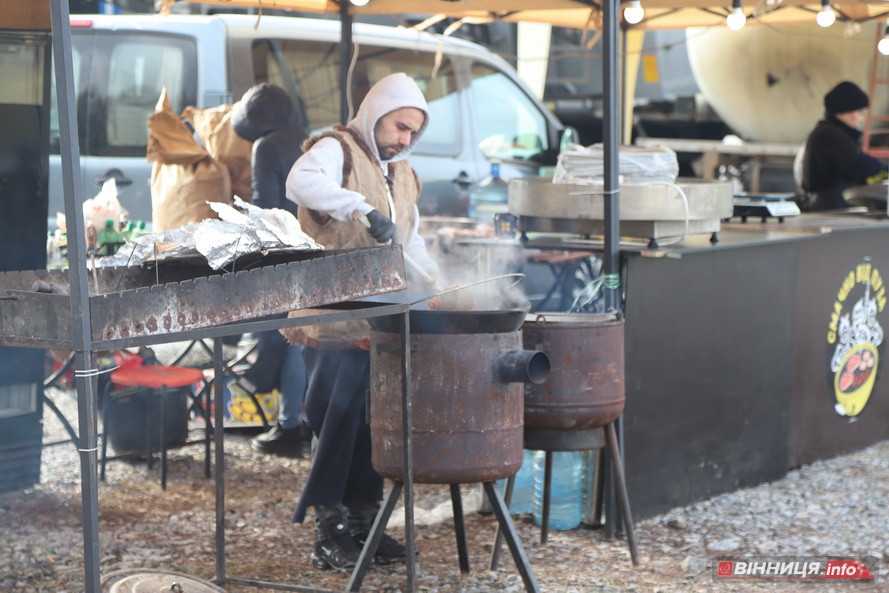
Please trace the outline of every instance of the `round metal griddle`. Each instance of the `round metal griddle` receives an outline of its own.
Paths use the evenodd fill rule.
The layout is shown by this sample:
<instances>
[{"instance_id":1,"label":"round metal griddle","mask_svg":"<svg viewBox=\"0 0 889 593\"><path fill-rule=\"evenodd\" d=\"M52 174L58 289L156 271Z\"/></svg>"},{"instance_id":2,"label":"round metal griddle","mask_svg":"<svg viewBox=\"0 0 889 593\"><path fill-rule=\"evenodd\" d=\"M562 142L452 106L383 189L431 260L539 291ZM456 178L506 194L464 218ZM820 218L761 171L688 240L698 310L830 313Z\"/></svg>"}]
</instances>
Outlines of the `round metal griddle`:
<instances>
[{"instance_id":1,"label":"round metal griddle","mask_svg":"<svg viewBox=\"0 0 889 593\"><path fill-rule=\"evenodd\" d=\"M445 310L410 310L410 329L412 333L429 334L479 334L504 333L518 331L524 322L527 312L522 309L510 309L501 311ZM400 319L396 317L381 317L368 320L374 330L389 333L396 333L400 331Z\"/></svg>"}]
</instances>

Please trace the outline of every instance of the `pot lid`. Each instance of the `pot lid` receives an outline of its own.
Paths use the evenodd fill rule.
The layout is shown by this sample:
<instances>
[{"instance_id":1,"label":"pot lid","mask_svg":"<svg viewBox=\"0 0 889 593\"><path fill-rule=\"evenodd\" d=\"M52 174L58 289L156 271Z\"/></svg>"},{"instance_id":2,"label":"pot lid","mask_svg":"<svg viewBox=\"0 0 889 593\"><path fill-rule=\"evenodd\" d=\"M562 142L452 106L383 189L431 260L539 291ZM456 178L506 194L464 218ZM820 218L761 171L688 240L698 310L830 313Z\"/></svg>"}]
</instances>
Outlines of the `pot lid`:
<instances>
[{"instance_id":1,"label":"pot lid","mask_svg":"<svg viewBox=\"0 0 889 593\"><path fill-rule=\"evenodd\" d=\"M186 575L160 571L143 571L119 576L113 579L107 593L224 593L224 590L208 582Z\"/></svg>"}]
</instances>

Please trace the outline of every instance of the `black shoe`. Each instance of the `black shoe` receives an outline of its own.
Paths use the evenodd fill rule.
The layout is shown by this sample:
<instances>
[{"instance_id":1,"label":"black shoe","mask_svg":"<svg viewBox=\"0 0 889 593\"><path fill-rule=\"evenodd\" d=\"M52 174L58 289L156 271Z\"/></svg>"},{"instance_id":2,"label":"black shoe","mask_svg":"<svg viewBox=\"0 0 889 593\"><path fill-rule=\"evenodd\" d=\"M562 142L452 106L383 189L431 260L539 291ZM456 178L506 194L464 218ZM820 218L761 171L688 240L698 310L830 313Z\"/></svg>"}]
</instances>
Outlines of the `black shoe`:
<instances>
[{"instance_id":1,"label":"black shoe","mask_svg":"<svg viewBox=\"0 0 889 593\"><path fill-rule=\"evenodd\" d=\"M371 507L359 510L348 509L348 516L349 530L357 545L362 549L369 537L370 531L379 509ZM405 561L407 554L405 546L384 533L381 538L374 556L375 563L379 565L386 565Z\"/></svg>"},{"instance_id":2,"label":"black shoe","mask_svg":"<svg viewBox=\"0 0 889 593\"><path fill-rule=\"evenodd\" d=\"M315 568L326 570L331 569L341 571L348 571L355 567L360 554L360 550L348 530L345 514L340 507L316 506L315 541L312 557L312 563Z\"/></svg>"},{"instance_id":3,"label":"black shoe","mask_svg":"<svg viewBox=\"0 0 889 593\"><path fill-rule=\"evenodd\" d=\"M256 450L262 453L304 455L311 440L311 430L303 424L291 429L286 429L276 423L272 428L251 440L251 446Z\"/></svg>"}]
</instances>

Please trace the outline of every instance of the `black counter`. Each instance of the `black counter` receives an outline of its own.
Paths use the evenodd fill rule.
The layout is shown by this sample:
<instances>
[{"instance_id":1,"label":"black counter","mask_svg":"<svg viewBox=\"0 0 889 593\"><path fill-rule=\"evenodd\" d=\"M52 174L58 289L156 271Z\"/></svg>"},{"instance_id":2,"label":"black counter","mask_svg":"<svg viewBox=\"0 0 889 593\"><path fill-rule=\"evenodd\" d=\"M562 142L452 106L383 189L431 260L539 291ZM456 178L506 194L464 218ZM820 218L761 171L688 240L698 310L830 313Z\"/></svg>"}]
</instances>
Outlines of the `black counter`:
<instances>
[{"instance_id":1,"label":"black counter","mask_svg":"<svg viewBox=\"0 0 889 593\"><path fill-rule=\"evenodd\" d=\"M809 214L780 223L725 224L715 246L705 236L654 251L641 246L625 245L623 257L627 326L625 440L629 488L635 514L644 517L723 492L779 478L792 468L866 447L889 437L889 384L883 331L889 331L884 279L889 277L889 222L882 218L842 215ZM841 332L841 319L847 314L851 331ZM831 366L839 345L839 376Z\"/></svg>"}]
</instances>

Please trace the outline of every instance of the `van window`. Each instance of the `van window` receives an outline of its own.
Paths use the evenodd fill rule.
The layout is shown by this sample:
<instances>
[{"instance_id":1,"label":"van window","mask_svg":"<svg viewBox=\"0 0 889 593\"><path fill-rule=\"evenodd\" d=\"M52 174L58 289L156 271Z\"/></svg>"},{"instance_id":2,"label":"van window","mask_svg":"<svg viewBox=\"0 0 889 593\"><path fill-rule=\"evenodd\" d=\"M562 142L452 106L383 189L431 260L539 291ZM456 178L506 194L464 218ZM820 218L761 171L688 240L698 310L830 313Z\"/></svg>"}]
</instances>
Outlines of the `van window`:
<instances>
[{"instance_id":1,"label":"van window","mask_svg":"<svg viewBox=\"0 0 889 593\"><path fill-rule=\"evenodd\" d=\"M387 75L396 72L405 72L415 80L429 102L430 122L415 151L422 154L454 155L459 153L460 139L460 111L457 79L452 62L445 56L436 71L434 53L379 46L361 45L352 78L352 93L353 105L356 110L372 85ZM255 83L267 82L281 86L290 92L300 102L310 132L314 132L339 124L339 49L337 44L325 42L294 40L264 40L254 43L253 52Z\"/></svg>"},{"instance_id":2,"label":"van window","mask_svg":"<svg viewBox=\"0 0 889 593\"><path fill-rule=\"evenodd\" d=\"M474 63L472 69L471 95L474 121L481 152L488 158L527 160L535 157L549 148L547 121L536 105L515 82L502 72L484 64Z\"/></svg>"},{"instance_id":3,"label":"van window","mask_svg":"<svg viewBox=\"0 0 889 593\"><path fill-rule=\"evenodd\" d=\"M92 138L95 154L113 156L144 155L147 138L147 121L154 109L162 90L166 88L174 110L178 113L186 106L196 104L196 69L194 43L184 38L156 35L114 35L108 40L107 63L101 63L93 71L92 89L98 104L105 106L106 120L94 131L99 132Z\"/></svg>"},{"instance_id":4,"label":"van window","mask_svg":"<svg viewBox=\"0 0 889 593\"><path fill-rule=\"evenodd\" d=\"M75 81L82 154L97 156L145 156L147 140L147 120L154 109L162 90L166 86L174 110L178 113L186 106L196 104L197 90L196 48L192 39L171 35L94 30L73 35ZM51 137L57 151L58 121L54 79L51 117Z\"/></svg>"}]
</instances>

